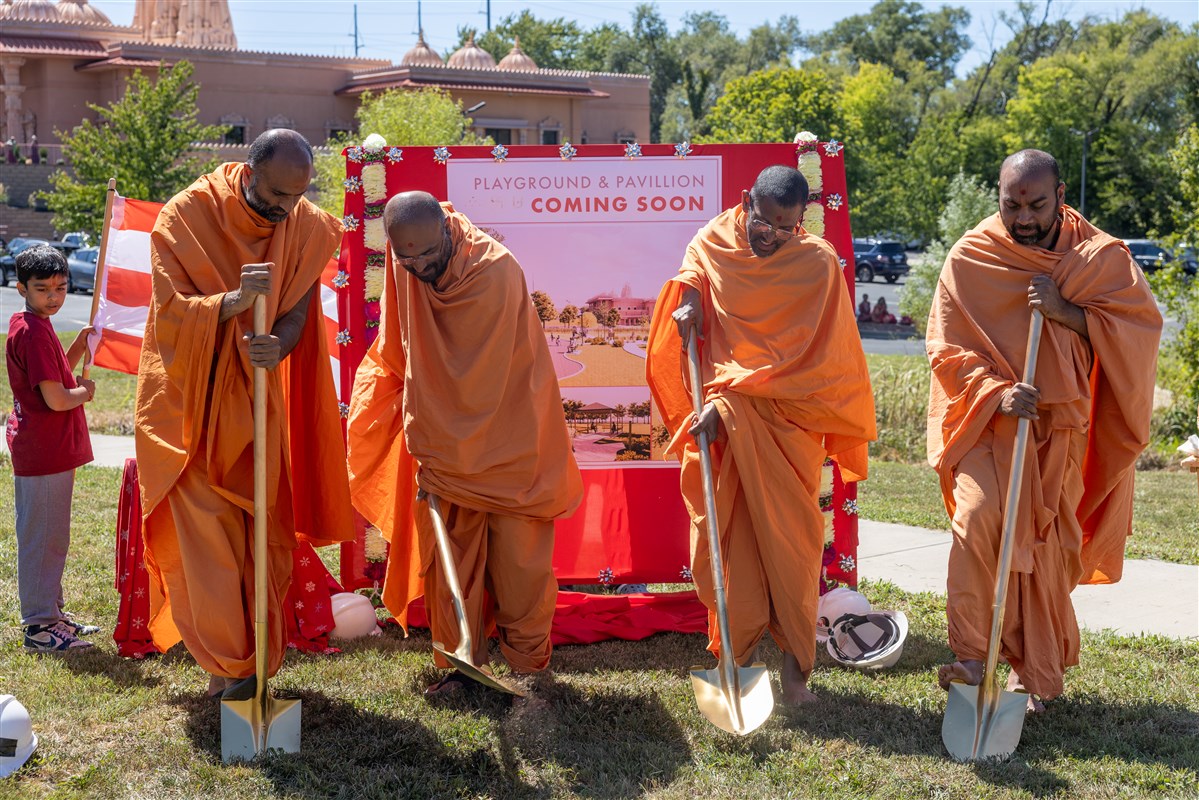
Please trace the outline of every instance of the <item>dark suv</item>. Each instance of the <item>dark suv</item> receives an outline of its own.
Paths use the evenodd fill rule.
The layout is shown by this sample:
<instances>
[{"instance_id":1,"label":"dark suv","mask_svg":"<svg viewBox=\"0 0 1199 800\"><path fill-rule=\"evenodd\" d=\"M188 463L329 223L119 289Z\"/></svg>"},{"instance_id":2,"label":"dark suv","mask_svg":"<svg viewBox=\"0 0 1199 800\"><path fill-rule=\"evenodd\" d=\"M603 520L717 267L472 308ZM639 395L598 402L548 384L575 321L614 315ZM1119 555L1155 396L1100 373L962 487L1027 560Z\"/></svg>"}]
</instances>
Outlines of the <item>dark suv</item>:
<instances>
[{"instance_id":1,"label":"dark suv","mask_svg":"<svg viewBox=\"0 0 1199 800\"><path fill-rule=\"evenodd\" d=\"M894 283L909 272L909 266L902 242L890 240L868 239L853 239L856 281L861 282L872 282L876 275L881 276L889 283Z\"/></svg>"},{"instance_id":2,"label":"dark suv","mask_svg":"<svg viewBox=\"0 0 1199 800\"><path fill-rule=\"evenodd\" d=\"M1130 239L1124 240L1134 259L1146 274L1157 270L1174 260L1174 255L1157 242L1144 239ZM1195 275L1199 269L1199 264L1193 251L1187 249L1181 254L1183 271L1189 275Z\"/></svg>"}]
</instances>

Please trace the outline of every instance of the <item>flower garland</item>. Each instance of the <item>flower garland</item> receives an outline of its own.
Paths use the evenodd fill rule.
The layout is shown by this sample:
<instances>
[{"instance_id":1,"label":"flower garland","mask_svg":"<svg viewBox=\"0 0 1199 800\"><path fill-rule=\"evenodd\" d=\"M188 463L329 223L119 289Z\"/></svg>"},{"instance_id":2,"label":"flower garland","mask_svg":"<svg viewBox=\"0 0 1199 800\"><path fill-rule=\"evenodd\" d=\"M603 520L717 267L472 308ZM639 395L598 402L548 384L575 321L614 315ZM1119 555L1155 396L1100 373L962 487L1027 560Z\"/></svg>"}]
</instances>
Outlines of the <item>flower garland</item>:
<instances>
[{"instance_id":1,"label":"flower garland","mask_svg":"<svg viewBox=\"0 0 1199 800\"><path fill-rule=\"evenodd\" d=\"M806 131L802 131L794 137L798 152L797 167L808 183L809 191L809 200L802 219L802 226L807 233L823 238L825 231L824 206L820 201L823 184L823 173L820 155L817 151L819 144L816 134Z\"/></svg>"}]
</instances>

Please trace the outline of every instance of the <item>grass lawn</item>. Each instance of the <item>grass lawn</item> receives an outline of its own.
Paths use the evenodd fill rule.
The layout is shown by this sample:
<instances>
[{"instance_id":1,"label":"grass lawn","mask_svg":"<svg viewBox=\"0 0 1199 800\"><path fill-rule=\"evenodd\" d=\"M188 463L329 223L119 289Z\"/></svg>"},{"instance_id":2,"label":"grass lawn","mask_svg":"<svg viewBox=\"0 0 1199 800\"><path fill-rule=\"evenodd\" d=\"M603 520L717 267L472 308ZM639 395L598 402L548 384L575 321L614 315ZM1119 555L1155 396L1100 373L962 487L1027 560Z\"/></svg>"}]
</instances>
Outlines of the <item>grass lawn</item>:
<instances>
[{"instance_id":1,"label":"grass lawn","mask_svg":"<svg viewBox=\"0 0 1199 800\"><path fill-rule=\"evenodd\" d=\"M584 364L585 368L582 372L560 381L561 386L634 386L643 385L645 381L645 359L635 356L618 346L585 344L569 357Z\"/></svg>"},{"instance_id":2,"label":"grass lawn","mask_svg":"<svg viewBox=\"0 0 1199 800\"><path fill-rule=\"evenodd\" d=\"M231 768L220 765L218 705L201 697L205 677L182 650L141 662L118 658L108 634L98 634L96 651L66 658L26 656L20 649L15 580L15 548L10 535L0 548L0 590L7 599L0 651L0 684L28 707L41 743L24 769L0 784L0 798L414 798L479 797L700 798L1060 798L1196 797L1199 789L1199 645L1156 637L1134 638L1083 634L1082 669L1069 673L1066 692L1045 717L1028 720L1017 755L1007 763L966 766L947 761L939 738L945 697L932 680L932 669L950 656L944 644L943 597L902 593L886 583L862 587L877 607L904 609L913 625L899 666L875 676L846 670L820 656L812 684L823 700L798 712L777 711L758 732L742 739L713 728L697 713L685 668L705 661L703 636L660 635L645 641L558 648L553 661L557 676L542 705L512 711L504 700L480 690L430 703L418 691L434 678L426 633L402 639L397 631L347 644L340 656L290 654L275 685L303 699L303 752ZM112 589L113 537L119 471L84 467L79 471L74 502L74 540L65 583L68 605L111 630L118 601ZM12 519L12 491L8 468L0 469L0 519ZM780 665L778 650L764 646L762 655L773 671Z\"/></svg>"},{"instance_id":3,"label":"grass lawn","mask_svg":"<svg viewBox=\"0 0 1199 800\"><path fill-rule=\"evenodd\" d=\"M94 400L85 406L89 429L95 433L118 435L133 435L133 415L136 387L136 376L94 367L89 375L96 384L96 394ZM12 395L6 372L4 381L0 381L0 413L5 419L13 407ZM58 336L65 350L74 339L75 334L59 332ZM6 341L6 334L0 334L0 346Z\"/></svg>"},{"instance_id":4,"label":"grass lawn","mask_svg":"<svg viewBox=\"0 0 1199 800\"><path fill-rule=\"evenodd\" d=\"M1133 517L1133 532L1128 541L1126 554L1129 559L1155 559L1186 564L1199 564L1199 516L1195 513L1199 494L1195 476L1189 472L1157 470L1137 472ZM859 507L862 518L878 521L903 524L948 531L949 521L941 498L938 479L932 468L925 465L871 461L869 479L859 485Z\"/></svg>"}]
</instances>

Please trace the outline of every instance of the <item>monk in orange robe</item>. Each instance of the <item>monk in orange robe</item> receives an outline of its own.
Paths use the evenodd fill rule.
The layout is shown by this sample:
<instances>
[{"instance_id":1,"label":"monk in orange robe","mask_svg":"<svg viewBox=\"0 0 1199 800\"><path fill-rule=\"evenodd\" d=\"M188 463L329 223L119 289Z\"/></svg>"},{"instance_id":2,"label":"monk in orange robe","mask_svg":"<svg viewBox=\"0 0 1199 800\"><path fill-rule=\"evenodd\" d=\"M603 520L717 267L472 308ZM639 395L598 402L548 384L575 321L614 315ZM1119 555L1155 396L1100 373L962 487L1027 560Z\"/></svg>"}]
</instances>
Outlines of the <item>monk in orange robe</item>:
<instances>
[{"instance_id":1,"label":"monk in orange robe","mask_svg":"<svg viewBox=\"0 0 1199 800\"><path fill-rule=\"evenodd\" d=\"M379 335L357 371L351 404L348 436L351 492L355 506L392 543L382 597L387 607L406 628L409 603L423 594L433 639L453 651L459 639L459 630L436 548L427 499L417 496L418 488L440 499L470 626L476 666L488 664L488 633L498 628L500 650L515 674L527 676L547 670L551 654L550 632L558 590L552 567L554 520L571 515L582 499L582 480L570 446L560 393L545 338L520 267L510 252L463 216L423 191L395 195L385 207L384 222L389 239ZM433 694L461 689L467 678L455 670L427 689Z\"/></svg>"},{"instance_id":2,"label":"monk in orange robe","mask_svg":"<svg viewBox=\"0 0 1199 800\"><path fill-rule=\"evenodd\" d=\"M792 705L814 699L806 684L815 661L815 625L824 530L819 501L821 468L828 455L838 460L847 481L867 477L867 442L876 437L874 405L853 306L833 248L820 238L797 231L809 193L801 173L784 165L764 169L740 203L714 219L691 241L679 274L665 285L656 304L648 348L647 379L673 441L668 450L681 456L681 490L692 519L692 573L700 598L709 609L710 651L718 653L719 635L715 619L699 454L695 441L682 435L706 432L711 443L732 644L738 664L750 663L767 627L784 653L782 680L784 701ZM686 340L691 330L698 332L705 406L694 418L687 371Z\"/></svg>"},{"instance_id":3,"label":"monk in orange robe","mask_svg":"<svg viewBox=\"0 0 1199 800\"><path fill-rule=\"evenodd\" d=\"M269 509L270 673L278 671L287 639L283 605L291 578L292 554L301 535L317 546L353 537L338 408L323 334L317 282L340 238L340 222L303 199L313 173L311 146L292 130L266 131L252 144L246 164L226 163L173 198L161 212L151 236L153 294L142 347L136 403L136 445L142 496L147 567L153 580L150 631L156 645L164 651L182 639L198 664L212 676L208 692L238 700L252 695L255 689L252 368L268 368L267 472ZM253 303L257 296L266 296L270 334L253 337Z\"/></svg>"},{"instance_id":4,"label":"monk in orange robe","mask_svg":"<svg viewBox=\"0 0 1199 800\"><path fill-rule=\"evenodd\" d=\"M1024 463L1012 570L1001 637L1001 657L1013 667L1007 686L1029 691L1029 711L1043 711L1042 701L1061 694L1065 669L1078 663L1080 634L1069 594L1080 583L1111 583L1121 578L1125 538L1131 532L1134 462L1148 442L1156 360L1162 320L1143 274L1122 242L1097 229L1066 204L1057 163L1048 153L1026 149L1006 159L999 175L999 212L965 234L953 247L942 270L925 339L933 373L928 419L928 458L938 472L955 539L949 562L947 611L949 644L959 661L940 668L939 681L946 690L952 681L979 684L987 650L1000 539L1018 418L1031 419L1030 441ZM1044 321L1034 386L1021 382L1032 309L1041 309Z\"/></svg>"}]
</instances>

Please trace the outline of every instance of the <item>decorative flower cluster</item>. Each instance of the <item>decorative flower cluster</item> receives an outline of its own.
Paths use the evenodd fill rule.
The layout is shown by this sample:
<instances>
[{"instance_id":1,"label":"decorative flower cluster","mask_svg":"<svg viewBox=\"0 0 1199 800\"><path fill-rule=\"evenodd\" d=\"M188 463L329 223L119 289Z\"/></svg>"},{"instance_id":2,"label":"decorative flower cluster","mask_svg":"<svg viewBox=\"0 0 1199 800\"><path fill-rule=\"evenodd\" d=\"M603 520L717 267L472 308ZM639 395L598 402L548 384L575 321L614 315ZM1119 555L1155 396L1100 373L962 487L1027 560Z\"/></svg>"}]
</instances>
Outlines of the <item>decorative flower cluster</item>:
<instances>
[{"instance_id":1,"label":"decorative flower cluster","mask_svg":"<svg viewBox=\"0 0 1199 800\"><path fill-rule=\"evenodd\" d=\"M501 144L497 144L491 151L491 154L496 162L503 162L507 160L509 153L509 151L507 147Z\"/></svg>"},{"instance_id":2,"label":"decorative flower cluster","mask_svg":"<svg viewBox=\"0 0 1199 800\"><path fill-rule=\"evenodd\" d=\"M569 142L565 142L559 149L559 155L562 160L572 160L577 154L577 149Z\"/></svg>"},{"instance_id":3,"label":"decorative flower cluster","mask_svg":"<svg viewBox=\"0 0 1199 800\"><path fill-rule=\"evenodd\" d=\"M600 570L598 576L599 582L604 585L610 585L614 580L614 573L610 567L605 567Z\"/></svg>"}]
</instances>

